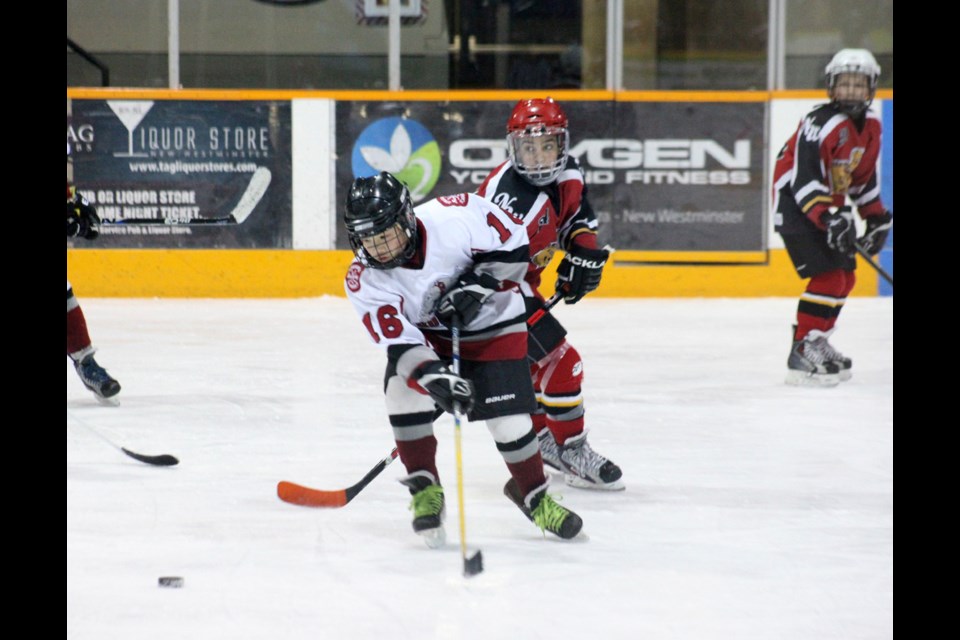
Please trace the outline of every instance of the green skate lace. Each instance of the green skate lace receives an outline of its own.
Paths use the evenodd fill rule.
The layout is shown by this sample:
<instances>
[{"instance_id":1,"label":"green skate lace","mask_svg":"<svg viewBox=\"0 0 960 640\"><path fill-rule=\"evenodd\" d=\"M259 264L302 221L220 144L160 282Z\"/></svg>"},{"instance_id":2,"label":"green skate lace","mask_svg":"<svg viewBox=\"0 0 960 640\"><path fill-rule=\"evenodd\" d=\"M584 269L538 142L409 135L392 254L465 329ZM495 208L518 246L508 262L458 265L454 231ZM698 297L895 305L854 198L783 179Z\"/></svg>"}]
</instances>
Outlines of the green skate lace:
<instances>
[{"instance_id":1,"label":"green skate lace","mask_svg":"<svg viewBox=\"0 0 960 640\"><path fill-rule=\"evenodd\" d=\"M552 496L545 494L538 505L532 512L533 522L542 530L548 530L552 532L557 532L570 511L561 506L554 500Z\"/></svg>"},{"instance_id":2,"label":"green skate lace","mask_svg":"<svg viewBox=\"0 0 960 640\"><path fill-rule=\"evenodd\" d=\"M415 518L426 516L436 515L441 512L443 505L443 488L439 485L433 484L428 486L413 496L410 506Z\"/></svg>"}]
</instances>

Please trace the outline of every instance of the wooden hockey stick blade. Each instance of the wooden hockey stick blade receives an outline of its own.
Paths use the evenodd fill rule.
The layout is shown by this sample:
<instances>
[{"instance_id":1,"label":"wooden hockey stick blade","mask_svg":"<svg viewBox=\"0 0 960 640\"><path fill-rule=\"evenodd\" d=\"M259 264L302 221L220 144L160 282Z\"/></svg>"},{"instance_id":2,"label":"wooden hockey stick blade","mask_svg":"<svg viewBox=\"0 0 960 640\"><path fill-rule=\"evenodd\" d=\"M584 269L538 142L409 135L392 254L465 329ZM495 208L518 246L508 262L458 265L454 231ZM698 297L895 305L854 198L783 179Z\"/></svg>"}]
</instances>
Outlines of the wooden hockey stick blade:
<instances>
[{"instance_id":1,"label":"wooden hockey stick blade","mask_svg":"<svg viewBox=\"0 0 960 640\"><path fill-rule=\"evenodd\" d=\"M247 219L264 195L272 179L272 173L268 167L258 167L234 209L227 216L193 218L182 222L165 218L151 218L147 219L131 218L116 220L103 220L101 224L116 225L161 225L184 226L209 225L228 225L241 224Z\"/></svg>"},{"instance_id":2,"label":"wooden hockey stick blade","mask_svg":"<svg viewBox=\"0 0 960 640\"><path fill-rule=\"evenodd\" d=\"M155 456L140 454L127 449L123 447L120 447L121 451L132 458L145 463L157 466L176 466L180 461L174 456L167 454L163 454Z\"/></svg>"},{"instance_id":3,"label":"wooden hockey stick blade","mask_svg":"<svg viewBox=\"0 0 960 640\"><path fill-rule=\"evenodd\" d=\"M285 502L302 506L335 508L344 506L354 498L398 456L398 449L394 448L389 455L382 459L357 483L345 489L331 490L314 489L303 485L286 481L279 482L277 486L277 496Z\"/></svg>"},{"instance_id":4,"label":"wooden hockey stick blade","mask_svg":"<svg viewBox=\"0 0 960 640\"><path fill-rule=\"evenodd\" d=\"M345 489L327 491L311 488L298 484L286 481L280 481L277 486L277 494L280 499L291 504L310 507L328 507L333 508L345 506L348 502Z\"/></svg>"},{"instance_id":5,"label":"wooden hockey stick blade","mask_svg":"<svg viewBox=\"0 0 960 640\"><path fill-rule=\"evenodd\" d=\"M240 224L244 222L262 198L266 191L271 181L272 177L271 171L266 167L262 166L257 168L253 175L249 184L231 214L236 224Z\"/></svg>"}]
</instances>

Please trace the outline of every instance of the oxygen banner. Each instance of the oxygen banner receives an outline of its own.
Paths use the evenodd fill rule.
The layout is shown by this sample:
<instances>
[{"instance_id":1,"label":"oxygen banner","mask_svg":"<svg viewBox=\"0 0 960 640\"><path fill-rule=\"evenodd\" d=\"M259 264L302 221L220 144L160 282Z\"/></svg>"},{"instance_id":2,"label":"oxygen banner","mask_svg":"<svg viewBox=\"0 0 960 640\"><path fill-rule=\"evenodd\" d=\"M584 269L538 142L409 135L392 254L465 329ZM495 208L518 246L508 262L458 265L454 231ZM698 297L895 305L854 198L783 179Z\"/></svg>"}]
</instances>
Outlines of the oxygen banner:
<instances>
[{"instance_id":1,"label":"oxygen banner","mask_svg":"<svg viewBox=\"0 0 960 640\"><path fill-rule=\"evenodd\" d=\"M68 160L73 162L73 180L79 192L95 205L103 223L96 248L292 248L291 110L289 101L74 100L67 126ZM94 246L87 243L74 243L77 247Z\"/></svg>"},{"instance_id":2,"label":"oxygen banner","mask_svg":"<svg viewBox=\"0 0 960 640\"><path fill-rule=\"evenodd\" d=\"M569 101L561 103L569 119L572 155L578 158L585 176L588 196L600 222L600 245L609 243L620 250L686 252L765 252L764 185L764 134L765 102L637 102ZM337 203L354 178L390 170L408 185L415 203L437 196L475 190L490 170L507 159L505 123L516 102L454 102L338 101L336 109ZM350 248L341 225L337 225L336 248Z\"/></svg>"}]
</instances>

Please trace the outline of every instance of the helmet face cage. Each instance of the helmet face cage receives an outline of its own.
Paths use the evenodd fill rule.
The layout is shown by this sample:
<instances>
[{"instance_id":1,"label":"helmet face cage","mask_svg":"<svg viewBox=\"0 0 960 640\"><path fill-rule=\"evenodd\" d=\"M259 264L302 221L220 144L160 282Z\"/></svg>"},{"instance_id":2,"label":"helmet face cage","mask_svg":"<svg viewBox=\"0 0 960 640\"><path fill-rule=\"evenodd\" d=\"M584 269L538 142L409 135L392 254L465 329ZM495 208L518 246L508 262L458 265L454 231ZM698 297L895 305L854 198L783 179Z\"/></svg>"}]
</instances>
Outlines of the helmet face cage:
<instances>
[{"instance_id":1,"label":"helmet face cage","mask_svg":"<svg viewBox=\"0 0 960 640\"><path fill-rule=\"evenodd\" d=\"M828 94L832 102L842 111L854 117L860 116L868 109L874 98L881 69L870 52L864 49L843 49L835 55L825 69L825 75ZM862 99L841 99L836 95L837 83L843 74L854 74L864 76L867 82L867 96Z\"/></svg>"},{"instance_id":2,"label":"helmet face cage","mask_svg":"<svg viewBox=\"0 0 960 640\"><path fill-rule=\"evenodd\" d=\"M537 186L544 186L555 181L566 165L569 146L569 134L567 117L559 105L552 98L524 100L517 103L507 122L507 143L509 156L515 168L525 179ZM552 137L556 147L556 158L544 158L542 153L525 153L524 150L542 149L549 144L547 137Z\"/></svg>"},{"instance_id":3,"label":"helmet face cage","mask_svg":"<svg viewBox=\"0 0 960 640\"><path fill-rule=\"evenodd\" d=\"M389 269L402 265L414 256L417 244L417 226L411 197L406 187L390 174L382 172L377 176L355 180L347 197L344 221L351 247L358 261L365 266L376 269ZM394 227L408 239L403 250L386 262L382 262L371 256L363 244L363 239L380 235Z\"/></svg>"},{"instance_id":4,"label":"helmet face cage","mask_svg":"<svg viewBox=\"0 0 960 640\"><path fill-rule=\"evenodd\" d=\"M536 186L544 186L555 181L566 165L569 145L569 133L567 129L556 127L531 127L524 131L515 131L508 133L507 138L509 156L515 168L523 177ZM525 153L524 148L531 144L534 148L541 148L549 143L548 138L552 138L556 148L556 157L551 161L544 159L540 153Z\"/></svg>"}]
</instances>

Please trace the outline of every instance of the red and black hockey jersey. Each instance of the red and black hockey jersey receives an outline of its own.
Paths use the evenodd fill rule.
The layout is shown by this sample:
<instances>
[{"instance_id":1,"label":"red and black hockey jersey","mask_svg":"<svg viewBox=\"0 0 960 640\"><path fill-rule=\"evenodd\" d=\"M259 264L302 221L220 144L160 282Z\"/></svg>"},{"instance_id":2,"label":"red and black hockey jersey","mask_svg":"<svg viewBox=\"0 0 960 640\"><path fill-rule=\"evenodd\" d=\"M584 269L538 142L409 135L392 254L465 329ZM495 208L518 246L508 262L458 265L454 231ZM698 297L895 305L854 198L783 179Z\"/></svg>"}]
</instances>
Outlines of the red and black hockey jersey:
<instances>
[{"instance_id":1,"label":"red and black hockey jersey","mask_svg":"<svg viewBox=\"0 0 960 640\"><path fill-rule=\"evenodd\" d=\"M881 200L876 168L881 146L882 125L878 114L867 111L861 130L853 120L830 103L815 108L804 117L797 130L778 153L773 176L773 192L776 230L781 233L788 233L804 224L804 217L823 230L820 218L829 208L843 206L848 196L857 207L862 218L882 214L885 208Z\"/></svg>"},{"instance_id":2,"label":"red and black hockey jersey","mask_svg":"<svg viewBox=\"0 0 960 640\"><path fill-rule=\"evenodd\" d=\"M595 214L587 198L587 190L578 161L573 156L569 156L565 167L555 182L543 187L536 186L524 179L509 160L496 167L478 188L477 193L493 201L506 211L522 219L522 223L527 229L530 247L530 263L525 279L535 291L539 288L541 274L558 248L566 251L574 244L593 249L597 248L596 234L598 226Z\"/></svg>"}]
</instances>

